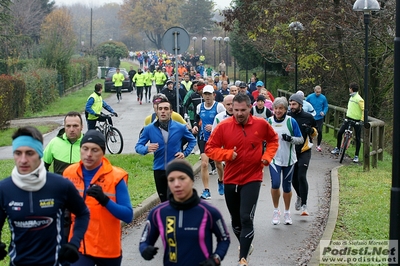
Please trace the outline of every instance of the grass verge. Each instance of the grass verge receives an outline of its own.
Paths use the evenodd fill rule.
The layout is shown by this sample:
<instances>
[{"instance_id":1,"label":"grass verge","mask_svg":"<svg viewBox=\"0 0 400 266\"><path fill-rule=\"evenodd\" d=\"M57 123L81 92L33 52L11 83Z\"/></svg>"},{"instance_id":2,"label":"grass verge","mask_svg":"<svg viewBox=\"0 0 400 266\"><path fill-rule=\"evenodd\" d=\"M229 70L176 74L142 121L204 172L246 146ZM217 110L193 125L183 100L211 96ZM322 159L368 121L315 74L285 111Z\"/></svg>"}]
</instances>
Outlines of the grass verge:
<instances>
[{"instance_id":1,"label":"grass verge","mask_svg":"<svg viewBox=\"0 0 400 266\"><path fill-rule=\"evenodd\" d=\"M11 136L12 136L16 129L17 128L6 128L8 129L0 130L0 147L7 146L11 146L12 144L12 140ZM50 132L57 128L60 125L56 124L49 123L45 125L35 125L36 128L43 134Z\"/></svg>"}]
</instances>

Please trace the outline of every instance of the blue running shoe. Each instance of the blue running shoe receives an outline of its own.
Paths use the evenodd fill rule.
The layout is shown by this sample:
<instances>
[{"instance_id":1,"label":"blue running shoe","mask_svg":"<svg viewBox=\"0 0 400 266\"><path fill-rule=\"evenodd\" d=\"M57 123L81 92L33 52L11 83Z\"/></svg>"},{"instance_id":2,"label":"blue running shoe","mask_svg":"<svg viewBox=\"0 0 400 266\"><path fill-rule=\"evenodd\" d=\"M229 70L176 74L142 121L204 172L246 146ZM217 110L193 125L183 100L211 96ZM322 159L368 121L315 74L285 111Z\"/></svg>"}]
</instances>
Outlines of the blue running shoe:
<instances>
[{"instance_id":1,"label":"blue running shoe","mask_svg":"<svg viewBox=\"0 0 400 266\"><path fill-rule=\"evenodd\" d=\"M218 180L218 189L219 195L224 195L224 186L223 181Z\"/></svg>"},{"instance_id":2,"label":"blue running shoe","mask_svg":"<svg viewBox=\"0 0 400 266\"><path fill-rule=\"evenodd\" d=\"M202 199L211 199L211 195L209 189L204 189L204 190L201 196Z\"/></svg>"}]
</instances>

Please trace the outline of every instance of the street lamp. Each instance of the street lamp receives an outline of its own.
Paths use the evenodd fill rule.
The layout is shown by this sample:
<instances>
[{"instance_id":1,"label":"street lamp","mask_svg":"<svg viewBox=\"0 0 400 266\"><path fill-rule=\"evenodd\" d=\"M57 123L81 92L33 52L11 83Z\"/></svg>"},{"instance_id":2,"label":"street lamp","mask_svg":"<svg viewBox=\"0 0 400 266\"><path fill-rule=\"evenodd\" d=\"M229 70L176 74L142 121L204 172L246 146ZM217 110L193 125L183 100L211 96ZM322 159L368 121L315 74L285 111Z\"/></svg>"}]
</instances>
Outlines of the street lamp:
<instances>
[{"instance_id":1,"label":"street lamp","mask_svg":"<svg viewBox=\"0 0 400 266\"><path fill-rule=\"evenodd\" d=\"M192 38L193 42L193 53L195 56L195 43L197 39L197 37L194 37Z\"/></svg>"},{"instance_id":2,"label":"street lamp","mask_svg":"<svg viewBox=\"0 0 400 266\"><path fill-rule=\"evenodd\" d=\"M216 43L217 37L214 36L212 39L214 42L214 70L216 67Z\"/></svg>"},{"instance_id":3,"label":"street lamp","mask_svg":"<svg viewBox=\"0 0 400 266\"><path fill-rule=\"evenodd\" d=\"M225 37L224 40L224 41L226 45L226 66L227 64L226 71L226 75L228 75L229 63L229 55L228 51L229 47L228 42L229 44L230 39L229 37Z\"/></svg>"},{"instance_id":4,"label":"street lamp","mask_svg":"<svg viewBox=\"0 0 400 266\"><path fill-rule=\"evenodd\" d=\"M143 44L144 50L143 48L144 52L146 50L145 39L144 37L143 39Z\"/></svg>"},{"instance_id":5,"label":"street lamp","mask_svg":"<svg viewBox=\"0 0 400 266\"><path fill-rule=\"evenodd\" d=\"M297 60L298 62L297 48L297 44L298 32L304 30L304 27L301 22L295 21L296 22L291 22L289 26L290 32L291 30L294 34L295 40L295 91L294 89L295 93L298 89L297 90L298 84L298 65Z\"/></svg>"},{"instance_id":6,"label":"street lamp","mask_svg":"<svg viewBox=\"0 0 400 266\"><path fill-rule=\"evenodd\" d=\"M218 37L217 40L219 44L219 57L218 55L219 61L218 61L220 64L221 60L221 41L223 38L222 37Z\"/></svg>"},{"instance_id":7,"label":"street lamp","mask_svg":"<svg viewBox=\"0 0 400 266\"><path fill-rule=\"evenodd\" d=\"M207 39L207 37L202 37L202 48L201 52L204 56L205 54L204 48L205 44L205 43Z\"/></svg>"},{"instance_id":8,"label":"street lamp","mask_svg":"<svg viewBox=\"0 0 400 266\"><path fill-rule=\"evenodd\" d=\"M396 137L400 135L400 109L395 103L393 106L393 152L392 161L396 163L392 163L392 185L391 192L390 215L390 221L389 240L400 240L400 232L399 228L400 222L400 210L398 206L400 206L400 166L399 162L400 154L400 138ZM394 73L398 73L399 73L400 69L400 0L396 0L396 22L394 44ZM400 99L400 75L394 74L394 93L393 102L397 103Z\"/></svg>"},{"instance_id":9,"label":"street lamp","mask_svg":"<svg viewBox=\"0 0 400 266\"><path fill-rule=\"evenodd\" d=\"M353 6L353 11L361 11L364 13L365 35L365 41L364 45L365 49L365 54L364 77L364 122L365 120L364 127L365 127L364 134L363 142L364 154L369 156L369 140L366 133L369 129L368 118L368 77L368 37L369 33L368 32L368 27L370 20L370 11L380 11L380 6L377 0L357 0ZM364 170L369 169L369 162L367 168L364 162Z\"/></svg>"}]
</instances>

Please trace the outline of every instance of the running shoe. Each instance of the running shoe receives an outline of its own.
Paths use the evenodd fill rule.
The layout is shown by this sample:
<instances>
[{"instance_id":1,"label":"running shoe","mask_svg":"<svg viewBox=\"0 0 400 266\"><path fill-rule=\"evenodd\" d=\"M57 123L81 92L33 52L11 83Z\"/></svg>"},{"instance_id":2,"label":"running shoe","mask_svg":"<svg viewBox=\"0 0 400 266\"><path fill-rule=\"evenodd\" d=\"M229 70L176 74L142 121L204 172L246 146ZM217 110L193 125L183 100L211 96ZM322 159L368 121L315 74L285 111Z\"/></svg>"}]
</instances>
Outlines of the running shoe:
<instances>
[{"instance_id":1,"label":"running shoe","mask_svg":"<svg viewBox=\"0 0 400 266\"><path fill-rule=\"evenodd\" d=\"M117 103L120 103L120 100L117 100Z\"/></svg>"},{"instance_id":2,"label":"running shoe","mask_svg":"<svg viewBox=\"0 0 400 266\"><path fill-rule=\"evenodd\" d=\"M218 191L219 195L224 195L224 186L223 181L218 180Z\"/></svg>"},{"instance_id":3,"label":"running shoe","mask_svg":"<svg viewBox=\"0 0 400 266\"><path fill-rule=\"evenodd\" d=\"M142 101L140 101L140 105L142 105Z\"/></svg>"},{"instance_id":4,"label":"running shoe","mask_svg":"<svg viewBox=\"0 0 400 266\"><path fill-rule=\"evenodd\" d=\"M241 258L239 262L238 266L248 266L248 264L245 258Z\"/></svg>"},{"instance_id":5,"label":"running shoe","mask_svg":"<svg viewBox=\"0 0 400 266\"><path fill-rule=\"evenodd\" d=\"M284 224L287 225L292 225L292 220L290 216L290 213L286 212L288 213L284 213Z\"/></svg>"},{"instance_id":6,"label":"running shoe","mask_svg":"<svg viewBox=\"0 0 400 266\"><path fill-rule=\"evenodd\" d=\"M301 197L297 196L297 199L295 203L295 210L300 211L301 207Z\"/></svg>"},{"instance_id":7,"label":"running shoe","mask_svg":"<svg viewBox=\"0 0 400 266\"><path fill-rule=\"evenodd\" d=\"M305 204L304 203L301 207L301 214L299 215L304 216L308 216L309 214L307 209L307 205Z\"/></svg>"},{"instance_id":8,"label":"running shoe","mask_svg":"<svg viewBox=\"0 0 400 266\"><path fill-rule=\"evenodd\" d=\"M202 194L201 197L203 199L211 199L211 195L209 190L208 189L204 189Z\"/></svg>"},{"instance_id":9,"label":"running shoe","mask_svg":"<svg viewBox=\"0 0 400 266\"><path fill-rule=\"evenodd\" d=\"M359 157L357 156L355 156L353 160L354 163L358 163L359 161Z\"/></svg>"},{"instance_id":10,"label":"running shoe","mask_svg":"<svg viewBox=\"0 0 400 266\"><path fill-rule=\"evenodd\" d=\"M339 154L339 150L336 146L331 152L331 154Z\"/></svg>"},{"instance_id":11,"label":"running shoe","mask_svg":"<svg viewBox=\"0 0 400 266\"><path fill-rule=\"evenodd\" d=\"M211 169L213 170L209 171L209 175L216 175L217 174L217 170L215 169Z\"/></svg>"},{"instance_id":12,"label":"running shoe","mask_svg":"<svg viewBox=\"0 0 400 266\"><path fill-rule=\"evenodd\" d=\"M317 146L316 149L318 152L321 152L322 150L320 146Z\"/></svg>"},{"instance_id":13,"label":"running shoe","mask_svg":"<svg viewBox=\"0 0 400 266\"><path fill-rule=\"evenodd\" d=\"M273 214L273 218L271 222L274 225L276 225L280 224L280 215L281 215L279 210L274 210Z\"/></svg>"},{"instance_id":14,"label":"running shoe","mask_svg":"<svg viewBox=\"0 0 400 266\"><path fill-rule=\"evenodd\" d=\"M137 97L137 101L139 101L139 97Z\"/></svg>"}]
</instances>

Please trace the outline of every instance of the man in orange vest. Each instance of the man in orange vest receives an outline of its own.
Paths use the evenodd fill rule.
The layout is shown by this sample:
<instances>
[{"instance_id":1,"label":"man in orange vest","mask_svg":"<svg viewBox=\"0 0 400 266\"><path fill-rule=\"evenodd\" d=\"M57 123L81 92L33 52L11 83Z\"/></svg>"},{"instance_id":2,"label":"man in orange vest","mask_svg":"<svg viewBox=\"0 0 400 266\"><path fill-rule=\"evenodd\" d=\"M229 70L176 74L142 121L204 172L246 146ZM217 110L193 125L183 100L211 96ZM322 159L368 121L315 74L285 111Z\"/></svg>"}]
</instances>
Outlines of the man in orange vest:
<instances>
[{"instance_id":1,"label":"man in orange vest","mask_svg":"<svg viewBox=\"0 0 400 266\"><path fill-rule=\"evenodd\" d=\"M133 218L133 211L127 186L128 173L122 169L114 166L104 157L105 151L105 139L103 134L95 130L89 130L84 136L81 141L80 156L81 158L80 162L71 165L64 171L63 176L67 178L75 185L90 211L90 219L88 228L84 237L80 244L79 255L79 260L74 264L75 266L96 265L121 265L122 258L121 235L121 220L129 224ZM71 228L74 228L74 217L72 217L72 224Z\"/></svg>"}]
</instances>

